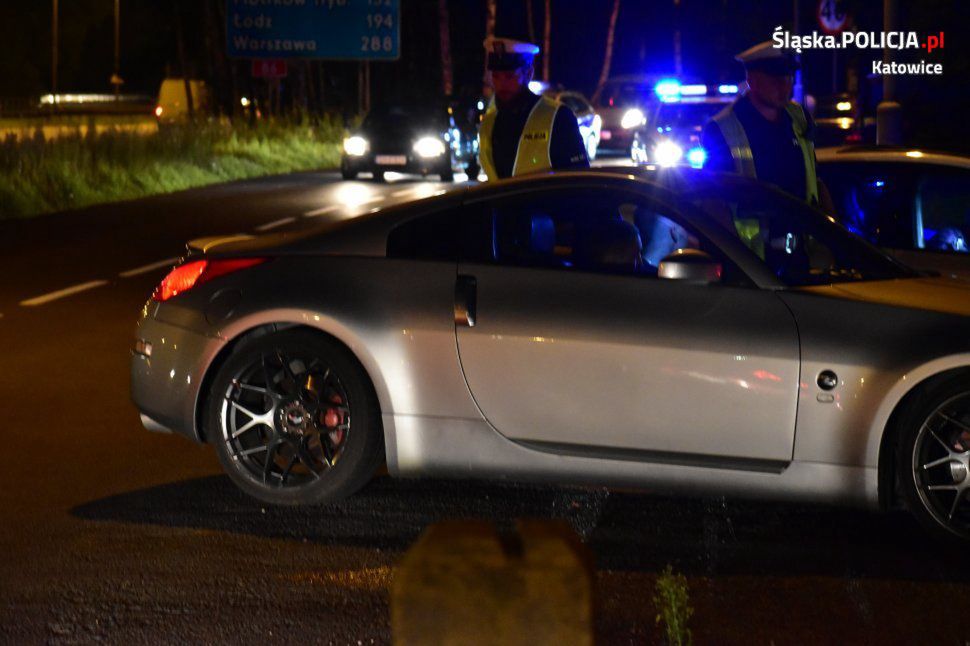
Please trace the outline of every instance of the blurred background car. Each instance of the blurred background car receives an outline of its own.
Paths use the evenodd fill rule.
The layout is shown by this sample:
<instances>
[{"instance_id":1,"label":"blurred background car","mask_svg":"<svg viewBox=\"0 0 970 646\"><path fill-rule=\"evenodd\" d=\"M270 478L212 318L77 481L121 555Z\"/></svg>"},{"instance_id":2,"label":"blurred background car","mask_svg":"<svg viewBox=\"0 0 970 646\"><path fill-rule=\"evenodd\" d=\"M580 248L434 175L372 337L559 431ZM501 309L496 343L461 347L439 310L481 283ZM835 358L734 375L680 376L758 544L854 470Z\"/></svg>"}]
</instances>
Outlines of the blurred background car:
<instances>
[{"instance_id":1,"label":"blurred background car","mask_svg":"<svg viewBox=\"0 0 970 646\"><path fill-rule=\"evenodd\" d=\"M599 152L607 154L611 153L626 156L630 155L635 129L646 124L646 115L657 100L654 87L661 78L656 76L617 76L607 82L595 103L602 122Z\"/></svg>"},{"instance_id":2,"label":"blurred background car","mask_svg":"<svg viewBox=\"0 0 970 646\"><path fill-rule=\"evenodd\" d=\"M581 134L585 144L588 158L593 161L596 157L601 138L602 124L602 119L590 101L581 92L564 90L547 90L544 94L556 99L568 107L576 116Z\"/></svg>"},{"instance_id":3,"label":"blurred background car","mask_svg":"<svg viewBox=\"0 0 970 646\"><path fill-rule=\"evenodd\" d=\"M861 124L859 117L859 108L857 100L854 96L848 93L841 93L833 95L816 98L809 97L806 103L811 110L816 127L815 138L816 148L858 143L862 142Z\"/></svg>"},{"instance_id":4,"label":"blurred background car","mask_svg":"<svg viewBox=\"0 0 970 646\"><path fill-rule=\"evenodd\" d=\"M377 107L368 114L360 126L344 139L340 173L344 179L355 179L360 172L370 172L377 181L383 180L385 172L415 173L423 176L438 175L444 181L453 181L456 171L462 172L474 165L476 149L474 140L462 136L454 117L454 110L450 107L438 105L403 104Z\"/></svg>"},{"instance_id":5,"label":"blurred background car","mask_svg":"<svg viewBox=\"0 0 970 646\"><path fill-rule=\"evenodd\" d=\"M872 146L817 149L818 173L831 193L836 210L835 217L849 230L892 253L897 259L918 269L970 278L970 157L902 148Z\"/></svg>"},{"instance_id":6,"label":"blurred background car","mask_svg":"<svg viewBox=\"0 0 970 646\"><path fill-rule=\"evenodd\" d=\"M688 165L700 169L706 161L706 152L701 145L701 135L704 125L719 112L735 100L740 87L736 84L682 84L674 79L658 82L654 90L659 99L646 117L644 125L634 129L630 155L634 163L647 163L662 166Z\"/></svg>"}]
</instances>

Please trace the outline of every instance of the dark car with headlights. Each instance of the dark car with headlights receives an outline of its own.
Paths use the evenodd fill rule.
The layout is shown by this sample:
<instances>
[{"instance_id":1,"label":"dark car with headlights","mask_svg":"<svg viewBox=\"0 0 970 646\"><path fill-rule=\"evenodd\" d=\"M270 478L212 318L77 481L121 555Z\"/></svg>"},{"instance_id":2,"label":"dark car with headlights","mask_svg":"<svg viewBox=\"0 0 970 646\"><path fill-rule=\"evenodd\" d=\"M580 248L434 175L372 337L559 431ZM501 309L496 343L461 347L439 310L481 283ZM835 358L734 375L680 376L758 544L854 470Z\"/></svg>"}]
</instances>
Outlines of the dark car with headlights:
<instances>
[{"instance_id":1,"label":"dark car with headlights","mask_svg":"<svg viewBox=\"0 0 970 646\"><path fill-rule=\"evenodd\" d=\"M376 108L367 115L360 127L344 140L341 170L344 179L355 179L360 172L370 172L376 180L382 180L386 171L440 176L443 181L453 181L455 172L465 170L474 157L471 142L465 141L456 123L451 109L443 106L411 105L394 105Z\"/></svg>"}]
</instances>

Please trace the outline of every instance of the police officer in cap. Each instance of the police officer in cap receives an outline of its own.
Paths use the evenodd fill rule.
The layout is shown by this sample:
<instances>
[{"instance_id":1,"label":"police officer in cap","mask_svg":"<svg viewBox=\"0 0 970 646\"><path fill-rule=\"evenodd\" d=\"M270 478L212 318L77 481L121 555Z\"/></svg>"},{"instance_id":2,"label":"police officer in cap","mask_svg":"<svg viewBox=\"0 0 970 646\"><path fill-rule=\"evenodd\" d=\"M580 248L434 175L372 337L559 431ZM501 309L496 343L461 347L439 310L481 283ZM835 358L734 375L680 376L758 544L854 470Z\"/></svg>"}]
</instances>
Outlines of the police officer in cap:
<instances>
[{"instance_id":1,"label":"police officer in cap","mask_svg":"<svg viewBox=\"0 0 970 646\"><path fill-rule=\"evenodd\" d=\"M737 55L736 59L744 65L748 90L705 125L701 141L707 153L705 168L737 173L769 182L813 205L818 205L822 194L823 208L832 205L827 192L817 178L814 145L814 122L801 106L791 101L794 73L800 65L791 53L773 46L772 41L765 41Z\"/></svg>"},{"instance_id":2,"label":"police officer in cap","mask_svg":"<svg viewBox=\"0 0 970 646\"><path fill-rule=\"evenodd\" d=\"M489 37L485 42L488 77L494 90L494 96L483 118L479 133L479 153L481 166L490 180L555 169L589 167L589 162L576 117L569 108L548 97L535 95L527 87L533 76L533 59L540 49L535 45L508 39Z\"/></svg>"}]
</instances>

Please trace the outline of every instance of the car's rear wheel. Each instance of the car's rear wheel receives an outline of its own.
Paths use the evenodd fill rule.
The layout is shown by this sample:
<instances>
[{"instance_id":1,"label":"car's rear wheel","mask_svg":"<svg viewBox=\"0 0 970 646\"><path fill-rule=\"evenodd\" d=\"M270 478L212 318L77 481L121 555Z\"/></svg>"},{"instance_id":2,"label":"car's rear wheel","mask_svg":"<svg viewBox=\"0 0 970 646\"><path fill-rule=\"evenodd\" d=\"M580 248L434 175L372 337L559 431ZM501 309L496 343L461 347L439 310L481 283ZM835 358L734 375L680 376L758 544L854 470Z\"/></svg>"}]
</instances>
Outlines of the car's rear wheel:
<instances>
[{"instance_id":1,"label":"car's rear wheel","mask_svg":"<svg viewBox=\"0 0 970 646\"><path fill-rule=\"evenodd\" d=\"M355 492L371 478L383 458L383 437L376 398L366 375L354 358L336 342L311 332L299 330L267 335L241 347L231 355L214 378L208 404L208 434L229 477L246 493L268 503L286 505L307 505L334 502Z\"/></svg>"},{"instance_id":2,"label":"car's rear wheel","mask_svg":"<svg viewBox=\"0 0 970 646\"><path fill-rule=\"evenodd\" d=\"M944 537L970 540L970 387L964 383L954 383L927 391L918 403L904 416L901 441L896 465L902 491L908 507L917 518L932 531Z\"/></svg>"}]
</instances>

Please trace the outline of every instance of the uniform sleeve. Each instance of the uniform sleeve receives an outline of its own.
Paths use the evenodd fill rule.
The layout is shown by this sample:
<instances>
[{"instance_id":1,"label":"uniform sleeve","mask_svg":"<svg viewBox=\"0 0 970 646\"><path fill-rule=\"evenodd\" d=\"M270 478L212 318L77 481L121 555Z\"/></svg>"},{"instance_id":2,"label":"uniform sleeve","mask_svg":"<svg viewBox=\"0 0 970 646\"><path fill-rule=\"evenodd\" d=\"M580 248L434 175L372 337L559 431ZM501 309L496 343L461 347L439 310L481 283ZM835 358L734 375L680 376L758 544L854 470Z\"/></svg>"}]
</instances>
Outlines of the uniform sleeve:
<instances>
[{"instance_id":1,"label":"uniform sleeve","mask_svg":"<svg viewBox=\"0 0 970 646\"><path fill-rule=\"evenodd\" d=\"M553 169L582 168L590 167L587 155L586 148L579 129L578 122L573 112L567 106L560 106L556 114L552 131L552 139L550 147L550 153Z\"/></svg>"},{"instance_id":2,"label":"uniform sleeve","mask_svg":"<svg viewBox=\"0 0 970 646\"><path fill-rule=\"evenodd\" d=\"M706 160L704 166L705 169L717 171L730 172L734 172L734 162L731 156L729 147L718 125L713 121L709 121L705 126L702 133L702 145L706 152Z\"/></svg>"}]
</instances>

